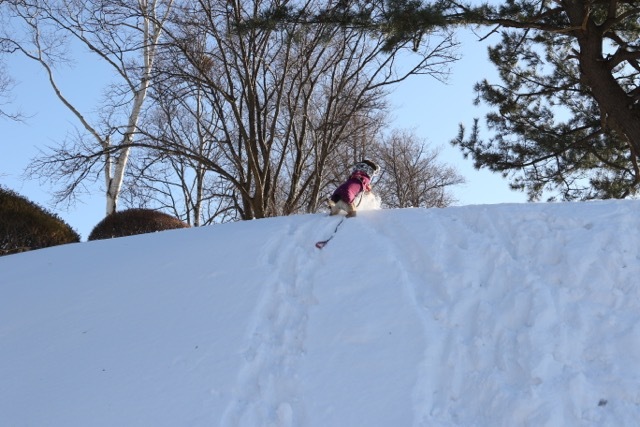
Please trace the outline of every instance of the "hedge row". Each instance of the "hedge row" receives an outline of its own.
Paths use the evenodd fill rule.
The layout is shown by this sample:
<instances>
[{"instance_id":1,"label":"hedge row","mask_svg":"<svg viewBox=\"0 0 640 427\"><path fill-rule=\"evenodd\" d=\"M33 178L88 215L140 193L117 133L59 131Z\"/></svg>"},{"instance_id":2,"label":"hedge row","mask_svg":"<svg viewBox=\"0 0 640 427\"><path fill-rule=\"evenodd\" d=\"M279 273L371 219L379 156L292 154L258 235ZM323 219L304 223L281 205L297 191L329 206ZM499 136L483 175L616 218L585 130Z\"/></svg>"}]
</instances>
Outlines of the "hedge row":
<instances>
[{"instance_id":1,"label":"hedge row","mask_svg":"<svg viewBox=\"0 0 640 427\"><path fill-rule=\"evenodd\" d=\"M68 225L57 216L10 190L0 187L0 256L69 243L80 242L80 236Z\"/></svg>"},{"instance_id":2,"label":"hedge row","mask_svg":"<svg viewBox=\"0 0 640 427\"><path fill-rule=\"evenodd\" d=\"M128 210L120 211L106 217L94 227L88 238L89 241L122 237L180 228L189 228L187 224L180 220L164 213L148 209L130 209Z\"/></svg>"},{"instance_id":3,"label":"hedge row","mask_svg":"<svg viewBox=\"0 0 640 427\"><path fill-rule=\"evenodd\" d=\"M50 212L12 191L0 186L0 256L69 243L80 242L80 235L56 215ZM95 240L121 237L173 229L190 227L185 222L166 214L148 209L129 209L109 215L96 225L90 234L87 240Z\"/></svg>"}]
</instances>

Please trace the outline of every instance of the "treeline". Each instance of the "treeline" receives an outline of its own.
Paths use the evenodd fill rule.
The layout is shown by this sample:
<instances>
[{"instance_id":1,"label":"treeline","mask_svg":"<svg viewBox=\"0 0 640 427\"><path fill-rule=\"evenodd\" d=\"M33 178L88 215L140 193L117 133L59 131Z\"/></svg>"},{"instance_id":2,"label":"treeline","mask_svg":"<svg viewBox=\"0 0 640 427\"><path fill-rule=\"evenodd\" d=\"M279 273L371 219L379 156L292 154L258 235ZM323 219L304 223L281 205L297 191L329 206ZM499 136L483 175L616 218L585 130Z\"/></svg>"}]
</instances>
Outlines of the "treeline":
<instances>
[{"instance_id":1,"label":"treeline","mask_svg":"<svg viewBox=\"0 0 640 427\"><path fill-rule=\"evenodd\" d=\"M255 25L269 8L294 6L316 14L333 2L261 0L150 0L146 1L112 0L78 2L74 0L40 0L33 2L10 0L0 3L6 24L2 36L5 58L20 54L40 64L60 101L77 119L78 131L34 160L27 170L28 176L57 183L54 201L72 201L83 189L102 186L107 203L107 216L125 207L160 209L192 226L318 211L335 185L343 180L351 164L365 157L379 160L384 169L376 188L386 207L445 206L453 200L448 188L464 181L455 169L438 161L437 154L411 132L388 129L387 90L411 76L428 75L440 80L446 78L449 64L455 60L453 35L445 28L432 27L426 44L405 40L389 46L384 30L366 32L333 22ZM74 60L73 51L89 51L97 66L109 68L113 76L97 105L85 110L59 86L60 65Z\"/></svg>"}]
</instances>

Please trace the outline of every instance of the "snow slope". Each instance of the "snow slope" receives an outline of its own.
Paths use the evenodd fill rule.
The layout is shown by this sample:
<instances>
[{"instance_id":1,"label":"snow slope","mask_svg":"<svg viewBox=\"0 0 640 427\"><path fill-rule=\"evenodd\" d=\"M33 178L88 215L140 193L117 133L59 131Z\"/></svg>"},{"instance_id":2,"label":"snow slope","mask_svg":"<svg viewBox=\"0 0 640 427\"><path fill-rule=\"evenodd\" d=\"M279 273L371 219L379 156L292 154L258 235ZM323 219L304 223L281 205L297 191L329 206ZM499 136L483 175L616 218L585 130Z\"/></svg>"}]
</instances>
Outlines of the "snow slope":
<instances>
[{"instance_id":1,"label":"snow slope","mask_svg":"<svg viewBox=\"0 0 640 427\"><path fill-rule=\"evenodd\" d=\"M313 244L330 236L342 219L319 214L284 217L62 246L0 258L0 425L13 427L136 426L333 426L636 426L640 417L640 214L640 201L474 206L436 209L370 210L343 222L329 244L320 251Z\"/></svg>"}]
</instances>

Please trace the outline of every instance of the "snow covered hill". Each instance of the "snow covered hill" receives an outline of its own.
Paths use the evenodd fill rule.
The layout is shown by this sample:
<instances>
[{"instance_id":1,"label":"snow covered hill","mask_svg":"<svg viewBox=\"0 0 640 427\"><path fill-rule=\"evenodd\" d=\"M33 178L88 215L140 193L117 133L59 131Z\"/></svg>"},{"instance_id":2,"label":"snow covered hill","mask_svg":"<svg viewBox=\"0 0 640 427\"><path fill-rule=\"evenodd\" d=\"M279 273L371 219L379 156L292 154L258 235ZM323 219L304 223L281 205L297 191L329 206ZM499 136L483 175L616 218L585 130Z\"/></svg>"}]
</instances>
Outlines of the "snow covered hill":
<instances>
[{"instance_id":1,"label":"snow covered hill","mask_svg":"<svg viewBox=\"0 0 640 427\"><path fill-rule=\"evenodd\" d=\"M473 206L438 209L370 210L343 222L325 249L317 250L313 244L330 236L342 218L311 215L284 217L63 246L0 258L0 425L13 427L216 426L392 427L419 426L636 426L640 416L640 201Z\"/></svg>"}]
</instances>

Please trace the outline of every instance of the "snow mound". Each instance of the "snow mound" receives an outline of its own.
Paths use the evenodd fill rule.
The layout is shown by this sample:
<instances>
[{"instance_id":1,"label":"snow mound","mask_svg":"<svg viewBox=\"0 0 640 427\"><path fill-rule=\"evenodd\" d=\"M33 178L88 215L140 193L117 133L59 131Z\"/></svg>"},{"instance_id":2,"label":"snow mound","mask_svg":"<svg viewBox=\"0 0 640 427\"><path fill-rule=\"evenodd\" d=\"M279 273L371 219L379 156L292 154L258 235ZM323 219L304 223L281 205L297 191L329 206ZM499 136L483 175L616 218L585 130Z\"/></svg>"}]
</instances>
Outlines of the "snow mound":
<instances>
[{"instance_id":1,"label":"snow mound","mask_svg":"<svg viewBox=\"0 0 640 427\"><path fill-rule=\"evenodd\" d=\"M320 251L313 244L330 236L342 218L320 215L299 215L62 246L0 258L0 417L6 426L318 426L632 426L640 419L640 250L640 201L608 201L583 203L497 205L438 209L366 210L342 224L330 244Z\"/></svg>"}]
</instances>

